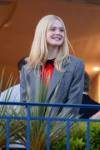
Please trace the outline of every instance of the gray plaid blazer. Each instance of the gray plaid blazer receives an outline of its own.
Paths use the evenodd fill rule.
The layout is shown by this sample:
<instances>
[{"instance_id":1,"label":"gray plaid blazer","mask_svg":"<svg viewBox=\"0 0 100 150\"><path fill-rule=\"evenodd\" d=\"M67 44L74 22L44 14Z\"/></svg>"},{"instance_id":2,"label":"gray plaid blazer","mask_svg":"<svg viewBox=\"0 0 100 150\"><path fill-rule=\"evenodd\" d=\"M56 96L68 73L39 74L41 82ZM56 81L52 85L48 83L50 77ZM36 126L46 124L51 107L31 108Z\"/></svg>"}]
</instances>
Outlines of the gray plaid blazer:
<instances>
[{"instance_id":1,"label":"gray plaid blazer","mask_svg":"<svg viewBox=\"0 0 100 150\"><path fill-rule=\"evenodd\" d=\"M69 60L71 61L64 61L63 64L62 64L65 71L66 72L62 72L56 71L58 70L54 68L53 76L52 77L50 86L48 94L48 101L50 101L50 99L56 88L59 83L59 87L58 90L56 94L56 98L55 102L63 103L67 103L69 99L71 103L75 103L80 104L82 100L82 96L84 83L84 64L82 60L74 56L69 56ZM36 81L38 77L35 75L33 70L32 70L28 72L27 69L27 65L26 65L22 67L21 77L20 86L20 93L21 97L20 100L23 101L27 101L27 83L30 90L31 98L32 96L31 101L35 102L36 90ZM79 109L77 108L73 108L73 113L78 113Z\"/></svg>"}]
</instances>

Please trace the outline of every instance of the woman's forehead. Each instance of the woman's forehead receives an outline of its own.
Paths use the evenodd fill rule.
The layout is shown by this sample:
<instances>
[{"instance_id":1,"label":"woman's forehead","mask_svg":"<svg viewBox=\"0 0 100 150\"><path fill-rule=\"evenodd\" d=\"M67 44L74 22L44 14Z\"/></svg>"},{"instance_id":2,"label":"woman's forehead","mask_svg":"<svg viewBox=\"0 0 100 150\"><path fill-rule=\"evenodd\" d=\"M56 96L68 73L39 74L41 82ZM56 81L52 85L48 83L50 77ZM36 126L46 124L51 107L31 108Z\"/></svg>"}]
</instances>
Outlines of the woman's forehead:
<instances>
[{"instance_id":1,"label":"woman's forehead","mask_svg":"<svg viewBox=\"0 0 100 150\"><path fill-rule=\"evenodd\" d=\"M63 25L60 20L57 19L55 20L51 23L50 27L63 27Z\"/></svg>"}]
</instances>

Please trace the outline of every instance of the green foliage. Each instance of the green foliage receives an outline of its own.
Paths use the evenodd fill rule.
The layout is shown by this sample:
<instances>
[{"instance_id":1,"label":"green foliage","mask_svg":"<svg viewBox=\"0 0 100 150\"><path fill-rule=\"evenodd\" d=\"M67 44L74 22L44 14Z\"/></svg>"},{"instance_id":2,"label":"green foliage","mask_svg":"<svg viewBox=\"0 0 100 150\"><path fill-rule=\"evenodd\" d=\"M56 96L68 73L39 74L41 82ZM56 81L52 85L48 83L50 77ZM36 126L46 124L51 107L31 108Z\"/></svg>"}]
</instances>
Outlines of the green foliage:
<instances>
[{"instance_id":1,"label":"green foliage","mask_svg":"<svg viewBox=\"0 0 100 150\"><path fill-rule=\"evenodd\" d=\"M63 138L57 142L52 146L51 146L50 150L66 150L66 138Z\"/></svg>"},{"instance_id":2,"label":"green foliage","mask_svg":"<svg viewBox=\"0 0 100 150\"><path fill-rule=\"evenodd\" d=\"M100 150L100 122L97 122L93 123L92 121L90 128L90 142L91 150L95 150L93 149L97 150Z\"/></svg>"},{"instance_id":3,"label":"green foliage","mask_svg":"<svg viewBox=\"0 0 100 150\"><path fill-rule=\"evenodd\" d=\"M76 123L71 129L70 138L70 150L86 150L86 134L87 130L86 132L87 129L86 122L78 122L80 123ZM90 150L100 150L100 123L98 122L91 122L90 125ZM66 150L66 139L65 137L63 138L56 143L51 148L51 150Z\"/></svg>"}]
</instances>

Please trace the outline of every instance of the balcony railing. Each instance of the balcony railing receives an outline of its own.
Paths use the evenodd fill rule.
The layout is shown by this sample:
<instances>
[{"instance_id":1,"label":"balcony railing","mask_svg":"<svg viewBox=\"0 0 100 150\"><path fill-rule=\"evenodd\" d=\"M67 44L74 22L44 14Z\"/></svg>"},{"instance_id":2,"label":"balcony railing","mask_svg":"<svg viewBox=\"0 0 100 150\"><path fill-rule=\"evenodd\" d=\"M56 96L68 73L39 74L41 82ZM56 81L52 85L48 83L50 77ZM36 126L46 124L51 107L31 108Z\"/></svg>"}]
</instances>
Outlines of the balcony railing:
<instances>
[{"instance_id":1,"label":"balcony railing","mask_svg":"<svg viewBox=\"0 0 100 150\"><path fill-rule=\"evenodd\" d=\"M66 108L68 107L85 108L89 108L89 109L93 108L95 109L100 108L100 106L98 105L94 105L72 104L53 103L35 103L19 102L0 102L0 105L20 105L21 107L25 106L27 110L27 116L1 116L1 113L0 116L0 120L3 119L5 119L7 122L7 127L6 142L7 140L6 145L6 150L9 150L10 132L10 122L12 119L19 120L26 120L27 122L27 144L26 149L29 150L30 150L30 121L33 120L45 120L47 123L47 148L45 149L50 150L50 122L53 121L66 121L66 128L67 126L66 135L67 135L66 140L67 138L66 143L67 143L66 146L66 150L70 150L70 122L75 122L79 121L82 122L86 122L87 124L87 131L86 135L87 137L86 146L87 150L91 149L90 148L90 122L100 122L100 120L98 119L94 120L96 119L86 119L70 118L65 118L65 117L63 118L49 117L50 116L46 117L39 117L39 116L37 117L31 116L30 109L32 106L37 106L42 107L40 106L45 107L43 106L50 107L63 107L61 108L66 107Z\"/></svg>"}]
</instances>

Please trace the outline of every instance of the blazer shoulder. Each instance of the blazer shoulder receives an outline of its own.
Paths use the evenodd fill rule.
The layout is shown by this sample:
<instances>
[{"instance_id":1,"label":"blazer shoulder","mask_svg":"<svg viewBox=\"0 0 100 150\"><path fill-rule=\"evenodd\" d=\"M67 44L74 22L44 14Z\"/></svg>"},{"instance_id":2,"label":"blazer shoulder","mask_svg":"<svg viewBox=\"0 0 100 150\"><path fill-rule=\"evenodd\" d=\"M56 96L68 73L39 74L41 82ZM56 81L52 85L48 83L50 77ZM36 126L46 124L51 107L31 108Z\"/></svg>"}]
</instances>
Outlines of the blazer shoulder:
<instances>
[{"instance_id":1,"label":"blazer shoulder","mask_svg":"<svg viewBox=\"0 0 100 150\"><path fill-rule=\"evenodd\" d=\"M68 58L69 62L83 62L83 60L82 59L75 56L69 55Z\"/></svg>"},{"instance_id":2,"label":"blazer shoulder","mask_svg":"<svg viewBox=\"0 0 100 150\"><path fill-rule=\"evenodd\" d=\"M28 73L29 72L29 68L27 64L25 65L23 65L21 69L22 72Z\"/></svg>"},{"instance_id":3,"label":"blazer shoulder","mask_svg":"<svg viewBox=\"0 0 100 150\"><path fill-rule=\"evenodd\" d=\"M80 64L84 64L84 61L82 59L75 56L70 55L65 59L64 64L64 65L69 64L78 64L76 63Z\"/></svg>"}]
</instances>

